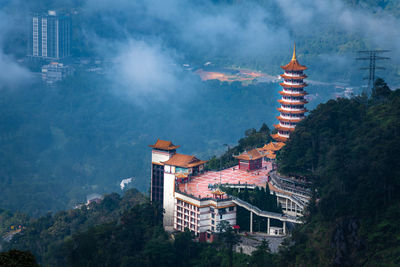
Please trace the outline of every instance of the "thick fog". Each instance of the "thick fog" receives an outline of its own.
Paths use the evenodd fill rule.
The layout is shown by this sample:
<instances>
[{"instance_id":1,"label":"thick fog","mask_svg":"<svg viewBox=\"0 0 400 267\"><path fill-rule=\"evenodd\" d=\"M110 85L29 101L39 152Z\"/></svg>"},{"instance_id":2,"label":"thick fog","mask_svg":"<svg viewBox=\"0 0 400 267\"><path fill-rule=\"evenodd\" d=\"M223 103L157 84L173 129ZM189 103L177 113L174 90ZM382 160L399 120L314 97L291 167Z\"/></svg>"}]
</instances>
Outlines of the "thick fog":
<instances>
[{"instance_id":1,"label":"thick fog","mask_svg":"<svg viewBox=\"0 0 400 267\"><path fill-rule=\"evenodd\" d=\"M8 40L7 37L13 34L13 32L19 29L16 25L17 19L16 21L14 17L7 14L0 10L0 88L16 88L25 85L30 82L32 76L30 72L24 67L17 63L15 56L4 51L4 48Z\"/></svg>"}]
</instances>

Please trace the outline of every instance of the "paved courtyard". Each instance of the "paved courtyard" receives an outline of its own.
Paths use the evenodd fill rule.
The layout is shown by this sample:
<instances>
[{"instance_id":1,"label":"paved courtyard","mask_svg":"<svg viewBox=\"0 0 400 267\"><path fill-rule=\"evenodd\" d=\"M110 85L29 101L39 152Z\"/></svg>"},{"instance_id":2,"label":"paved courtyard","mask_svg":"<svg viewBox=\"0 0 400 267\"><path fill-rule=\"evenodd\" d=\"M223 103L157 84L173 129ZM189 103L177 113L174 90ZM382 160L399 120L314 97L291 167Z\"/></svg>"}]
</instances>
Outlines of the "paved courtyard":
<instances>
[{"instance_id":1,"label":"paved courtyard","mask_svg":"<svg viewBox=\"0 0 400 267\"><path fill-rule=\"evenodd\" d=\"M196 197L204 198L208 197L212 197L212 191L208 186L211 184L217 184L221 181L222 184L226 183L233 184L254 184L258 186L265 187L266 185L268 174L272 168L272 165L269 163L265 163L261 169L253 171L249 171L239 170L238 166L222 170L221 172L217 171L209 171L204 173L197 176L192 177L188 183L183 183L179 185L179 190L186 193L190 194Z\"/></svg>"}]
</instances>

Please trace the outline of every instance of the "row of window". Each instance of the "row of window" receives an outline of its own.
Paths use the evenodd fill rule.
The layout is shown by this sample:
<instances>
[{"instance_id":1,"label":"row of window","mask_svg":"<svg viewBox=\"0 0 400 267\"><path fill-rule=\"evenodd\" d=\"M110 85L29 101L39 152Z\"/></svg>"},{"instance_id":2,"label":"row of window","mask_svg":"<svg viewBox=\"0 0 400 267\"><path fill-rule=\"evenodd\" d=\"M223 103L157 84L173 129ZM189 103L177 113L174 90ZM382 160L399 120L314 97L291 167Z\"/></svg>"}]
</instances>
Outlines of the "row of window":
<instances>
[{"instance_id":1,"label":"row of window","mask_svg":"<svg viewBox=\"0 0 400 267\"><path fill-rule=\"evenodd\" d=\"M191 216L183 214L182 213L177 211L177 217L180 218L184 218L185 220L189 220L189 217L193 220L197 219L195 218L199 219L200 217L200 215L194 216L196 215Z\"/></svg>"},{"instance_id":2,"label":"row of window","mask_svg":"<svg viewBox=\"0 0 400 267\"><path fill-rule=\"evenodd\" d=\"M285 87L283 88L285 93L302 93L304 92L303 88L287 88Z\"/></svg>"},{"instance_id":3,"label":"row of window","mask_svg":"<svg viewBox=\"0 0 400 267\"><path fill-rule=\"evenodd\" d=\"M281 125L290 126L296 126L297 123L290 122L286 122L282 121L280 123Z\"/></svg>"},{"instance_id":4,"label":"row of window","mask_svg":"<svg viewBox=\"0 0 400 267\"><path fill-rule=\"evenodd\" d=\"M281 116L288 118L300 118L304 117L304 114L293 114L281 113Z\"/></svg>"},{"instance_id":5,"label":"row of window","mask_svg":"<svg viewBox=\"0 0 400 267\"><path fill-rule=\"evenodd\" d=\"M299 75L297 76L303 75L303 71L285 71L285 74L290 75Z\"/></svg>"},{"instance_id":6,"label":"row of window","mask_svg":"<svg viewBox=\"0 0 400 267\"><path fill-rule=\"evenodd\" d=\"M196 229L194 225L190 224L191 225L187 224L183 226L184 225L179 225L177 224L175 228L180 231L184 231L186 229L184 228L189 228L191 231L196 232Z\"/></svg>"},{"instance_id":7,"label":"row of window","mask_svg":"<svg viewBox=\"0 0 400 267\"><path fill-rule=\"evenodd\" d=\"M235 207L233 206L230 207L217 209L217 210L219 214L231 211L234 211ZM213 207L210 207L210 211L212 214L215 210Z\"/></svg>"},{"instance_id":8,"label":"row of window","mask_svg":"<svg viewBox=\"0 0 400 267\"><path fill-rule=\"evenodd\" d=\"M304 105L286 105L282 104L282 107L285 108L290 108L299 109L303 109L304 107Z\"/></svg>"},{"instance_id":9,"label":"row of window","mask_svg":"<svg viewBox=\"0 0 400 267\"><path fill-rule=\"evenodd\" d=\"M293 100L291 101L295 100L299 101L304 100L304 97L303 96L299 97L295 97L283 96L283 99L286 100Z\"/></svg>"},{"instance_id":10,"label":"row of window","mask_svg":"<svg viewBox=\"0 0 400 267\"><path fill-rule=\"evenodd\" d=\"M299 84L303 83L303 79L284 79L285 82L287 82L295 84Z\"/></svg>"},{"instance_id":11,"label":"row of window","mask_svg":"<svg viewBox=\"0 0 400 267\"><path fill-rule=\"evenodd\" d=\"M195 206L183 201L178 199L177 202L178 205L182 205L181 206L186 208L189 209L199 212L200 210L200 208Z\"/></svg>"}]
</instances>

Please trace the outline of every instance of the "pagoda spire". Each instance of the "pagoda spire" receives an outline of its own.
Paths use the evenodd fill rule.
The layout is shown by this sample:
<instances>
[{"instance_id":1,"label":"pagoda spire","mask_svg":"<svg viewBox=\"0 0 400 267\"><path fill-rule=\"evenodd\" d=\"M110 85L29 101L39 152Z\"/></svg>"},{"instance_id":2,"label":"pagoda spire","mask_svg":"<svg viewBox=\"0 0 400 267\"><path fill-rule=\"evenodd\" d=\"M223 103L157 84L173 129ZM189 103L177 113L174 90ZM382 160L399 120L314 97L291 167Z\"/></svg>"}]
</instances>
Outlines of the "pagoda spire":
<instances>
[{"instance_id":1,"label":"pagoda spire","mask_svg":"<svg viewBox=\"0 0 400 267\"><path fill-rule=\"evenodd\" d=\"M296 56L296 46L294 42L293 55L291 61L286 65L280 67L284 70L284 74L280 75L284 80L280 84L283 90L279 92L283 97L277 101L282 105L277 110L281 113L277 118L280 122L274 126L277 131L276 134L271 135L277 142L286 142L291 132L293 132L297 124L305 118L305 114L307 111L304 105L308 103L304 97L307 93L304 89L307 85L303 80L308 77L302 72L308 68L298 63Z\"/></svg>"},{"instance_id":2,"label":"pagoda spire","mask_svg":"<svg viewBox=\"0 0 400 267\"><path fill-rule=\"evenodd\" d=\"M296 55L296 44L294 41L294 48L293 52L292 61L293 61L297 60Z\"/></svg>"}]
</instances>

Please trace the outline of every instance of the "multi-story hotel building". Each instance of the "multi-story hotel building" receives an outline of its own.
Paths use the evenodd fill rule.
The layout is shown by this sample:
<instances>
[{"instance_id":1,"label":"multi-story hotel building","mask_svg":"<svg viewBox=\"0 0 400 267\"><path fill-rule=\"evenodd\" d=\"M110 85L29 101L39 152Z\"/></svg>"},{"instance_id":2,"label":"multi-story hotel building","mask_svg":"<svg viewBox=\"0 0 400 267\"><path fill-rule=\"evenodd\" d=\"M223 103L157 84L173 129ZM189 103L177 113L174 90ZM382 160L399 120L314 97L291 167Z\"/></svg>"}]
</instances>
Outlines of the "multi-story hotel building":
<instances>
[{"instance_id":1,"label":"multi-story hotel building","mask_svg":"<svg viewBox=\"0 0 400 267\"><path fill-rule=\"evenodd\" d=\"M218 224L222 221L228 221L232 226L236 224L236 215L237 207L232 198L216 187L220 184L246 187L248 185L252 187L258 186L263 187L267 186L268 175L272 165L270 160L274 154L269 145L259 149L247 151L237 156L240 165L220 171L204 171L204 164L207 162L190 155L179 154L175 151L180 147L175 145L171 141L157 140L155 144L151 145L152 153L151 194L151 200L161 202L164 209L163 225L166 229L171 230L183 231L187 228L198 236L200 240L212 240L213 233L217 231ZM280 148L283 144L275 145Z\"/></svg>"},{"instance_id":2,"label":"multi-story hotel building","mask_svg":"<svg viewBox=\"0 0 400 267\"><path fill-rule=\"evenodd\" d=\"M70 56L71 52L71 31L72 29L70 16L64 15L59 15L54 11L48 11L48 14L36 14L31 17L29 27L28 50L28 56L35 58L38 58L52 60L58 60Z\"/></svg>"}]
</instances>

